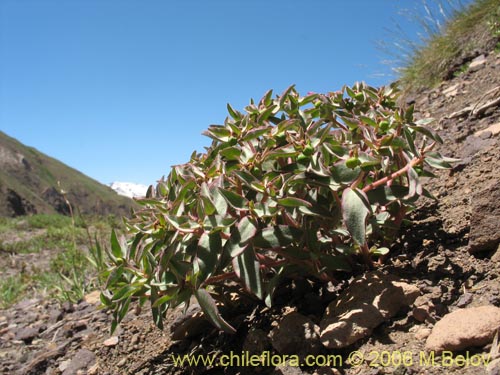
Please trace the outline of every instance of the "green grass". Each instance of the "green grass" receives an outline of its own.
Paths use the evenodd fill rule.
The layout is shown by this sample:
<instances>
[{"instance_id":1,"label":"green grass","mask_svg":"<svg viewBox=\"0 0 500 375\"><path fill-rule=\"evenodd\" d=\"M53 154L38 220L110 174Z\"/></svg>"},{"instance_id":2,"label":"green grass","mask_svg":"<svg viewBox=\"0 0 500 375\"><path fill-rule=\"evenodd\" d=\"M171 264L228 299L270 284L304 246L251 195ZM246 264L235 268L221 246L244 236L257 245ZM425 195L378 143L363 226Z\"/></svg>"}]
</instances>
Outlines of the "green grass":
<instances>
[{"instance_id":1,"label":"green grass","mask_svg":"<svg viewBox=\"0 0 500 375\"><path fill-rule=\"evenodd\" d=\"M4 279L0 279L0 309L4 309L9 307L23 297L29 283L23 275L19 274L14 276L10 276Z\"/></svg>"},{"instance_id":2,"label":"green grass","mask_svg":"<svg viewBox=\"0 0 500 375\"><path fill-rule=\"evenodd\" d=\"M102 267L102 264L97 265L88 249L93 250L100 245L99 238L108 240L112 228L120 226L115 217L78 217L74 226L71 217L54 214L41 214L27 217L9 218L0 218L0 254L34 254L29 259L30 267L23 267L13 276L4 277L0 281L0 308L6 308L22 299L35 294L52 297L62 301L67 300L73 302L80 300L88 292L99 287L98 266ZM44 257L49 256L44 266L37 262L36 256L42 252ZM6 238L10 238L8 242L1 242Z\"/></svg>"},{"instance_id":3,"label":"green grass","mask_svg":"<svg viewBox=\"0 0 500 375\"><path fill-rule=\"evenodd\" d=\"M399 69L401 87L407 92L432 87L446 79L454 76L463 72L465 62L473 57L473 52L478 49L482 49L490 45L492 50L500 37L500 5L498 0L477 0L468 7L455 12L439 32L431 33L424 41L423 45L415 47L404 66Z\"/></svg>"}]
</instances>

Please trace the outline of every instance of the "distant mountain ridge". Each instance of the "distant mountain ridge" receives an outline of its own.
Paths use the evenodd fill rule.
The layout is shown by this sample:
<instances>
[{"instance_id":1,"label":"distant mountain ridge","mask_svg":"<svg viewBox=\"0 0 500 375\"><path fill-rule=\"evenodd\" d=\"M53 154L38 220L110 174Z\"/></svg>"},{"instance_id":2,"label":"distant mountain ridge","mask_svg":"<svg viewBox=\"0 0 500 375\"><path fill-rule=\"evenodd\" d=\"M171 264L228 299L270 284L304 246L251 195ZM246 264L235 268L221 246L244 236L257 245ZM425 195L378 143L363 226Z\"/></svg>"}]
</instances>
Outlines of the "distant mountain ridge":
<instances>
[{"instance_id":1,"label":"distant mountain ridge","mask_svg":"<svg viewBox=\"0 0 500 375\"><path fill-rule=\"evenodd\" d=\"M129 182L114 182L108 185L116 192L120 195L125 196L131 198L138 198L145 197L148 187L148 186L142 184L138 184Z\"/></svg>"},{"instance_id":2,"label":"distant mountain ridge","mask_svg":"<svg viewBox=\"0 0 500 375\"><path fill-rule=\"evenodd\" d=\"M104 215L108 214L123 215L128 215L135 204L131 199L119 195L109 187L98 182L78 171L40 152L34 148L23 145L22 143L0 131L0 216L6 216L10 217L38 213L56 213L69 214L69 208L64 197L71 203L74 210L84 214L91 214ZM63 189L65 197L62 193Z\"/></svg>"}]
</instances>

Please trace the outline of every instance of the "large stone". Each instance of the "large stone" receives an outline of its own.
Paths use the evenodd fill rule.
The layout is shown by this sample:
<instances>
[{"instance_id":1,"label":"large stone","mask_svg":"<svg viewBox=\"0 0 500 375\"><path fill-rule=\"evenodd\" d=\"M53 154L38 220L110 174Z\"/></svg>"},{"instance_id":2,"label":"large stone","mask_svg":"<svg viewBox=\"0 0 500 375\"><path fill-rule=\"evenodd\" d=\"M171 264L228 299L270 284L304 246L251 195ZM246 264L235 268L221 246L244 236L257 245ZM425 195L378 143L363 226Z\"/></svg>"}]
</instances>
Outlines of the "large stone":
<instances>
[{"instance_id":1,"label":"large stone","mask_svg":"<svg viewBox=\"0 0 500 375\"><path fill-rule=\"evenodd\" d=\"M471 347L480 347L492 342L496 331L500 328L500 308L491 305L457 310L444 316L434 327L431 334L426 341L426 350L438 352L449 351L464 350Z\"/></svg>"},{"instance_id":2,"label":"large stone","mask_svg":"<svg viewBox=\"0 0 500 375\"><path fill-rule=\"evenodd\" d=\"M484 189L482 189L473 195L472 200L472 213L470 225L469 244L469 251L472 253L483 251L494 250L500 242L500 185L497 181L493 181Z\"/></svg>"},{"instance_id":3,"label":"large stone","mask_svg":"<svg viewBox=\"0 0 500 375\"><path fill-rule=\"evenodd\" d=\"M395 277L374 271L354 280L340 296L328 306L320 325L321 329L321 340L324 346L331 349L346 347L371 334L374 328L395 315L405 306L411 305L419 295L419 290L416 286L408 284Z\"/></svg>"},{"instance_id":4,"label":"large stone","mask_svg":"<svg viewBox=\"0 0 500 375\"><path fill-rule=\"evenodd\" d=\"M319 336L319 327L310 319L296 312L292 312L284 317L280 322L278 326L273 329L270 334L271 344L280 354L297 355L301 358L305 358L305 356L318 354L321 349L321 344Z\"/></svg>"}]
</instances>

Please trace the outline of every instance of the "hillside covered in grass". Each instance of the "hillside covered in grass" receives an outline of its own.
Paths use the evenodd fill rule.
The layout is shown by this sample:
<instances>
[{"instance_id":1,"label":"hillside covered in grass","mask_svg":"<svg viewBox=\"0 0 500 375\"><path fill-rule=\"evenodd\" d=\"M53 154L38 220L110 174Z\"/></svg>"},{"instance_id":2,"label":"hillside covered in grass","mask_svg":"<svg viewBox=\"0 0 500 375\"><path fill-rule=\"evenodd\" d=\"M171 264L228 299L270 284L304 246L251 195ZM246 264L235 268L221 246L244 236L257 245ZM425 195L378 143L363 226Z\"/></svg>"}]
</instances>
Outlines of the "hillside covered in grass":
<instances>
[{"instance_id":1,"label":"hillside covered in grass","mask_svg":"<svg viewBox=\"0 0 500 375\"><path fill-rule=\"evenodd\" d=\"M436 28L429 24L439 24L436 20L419 20L428 35L422 39L423 44L411 44L408 58L398 70L400 75L400 83L405 92L418 91L433 87L444 80L448 80L467 70L468 66L473 59L482 54L492 51L500 51L500 2L496 0L476 0L468 6L455 8L450 16L442 27ZM442 10L442 2L438 2Z\"/></svg>"},{"instance_id":2,"label":"hillside covered in grass","mask_svg":"<svg viewBox=\"0 0 500 375\"><path fill-rule=\"evenodd\" d=\"M46 155L31 147L26 146L0 131L0 215L9 217L39 213L52 213L69 214L69 208L66 199L70 202L74 210L84 214L108 215L106 214L127 215L135 204L131 199L120 196L110 188L92 179L78 171ZM62 195L63 190L66 196Z\"/></svg>"}]
</instances>

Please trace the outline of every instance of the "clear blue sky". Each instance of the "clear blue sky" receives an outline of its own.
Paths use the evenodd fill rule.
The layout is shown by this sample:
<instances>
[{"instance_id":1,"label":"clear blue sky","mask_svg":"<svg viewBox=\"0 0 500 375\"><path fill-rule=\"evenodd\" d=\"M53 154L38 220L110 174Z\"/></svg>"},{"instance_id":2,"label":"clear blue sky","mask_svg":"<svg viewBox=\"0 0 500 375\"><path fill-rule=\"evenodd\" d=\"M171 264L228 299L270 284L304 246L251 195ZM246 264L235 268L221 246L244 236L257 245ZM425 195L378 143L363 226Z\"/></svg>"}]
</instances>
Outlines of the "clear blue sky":
<instances>
[{"instance_id":1,"label":"clear blue sky","mask_svg":"<svg viewBox=\"0 0 500 375\"><path fill-rule=\"evenodd\" d=\"M148 1L108 0L1 0L0 5L0 130L104 183L119 181L151 184L170 171L170 166L188 161L193 150L202 151L211 141L200 133L211 124L222 124L226 116L226 102L241 110L251 98L259 99L269 88L279 93L291 84L296 84L300 93L338 90L342 85L362 81L377 86L391 81L390 68L381 62L388 57L377 48L378 41L399 36L393 25L398 24L412 37L416 36L415 24L398 13L413 2L392 0L247 0L186 0L182 1L152 0Z\"/></svg>"}]
</instances>

